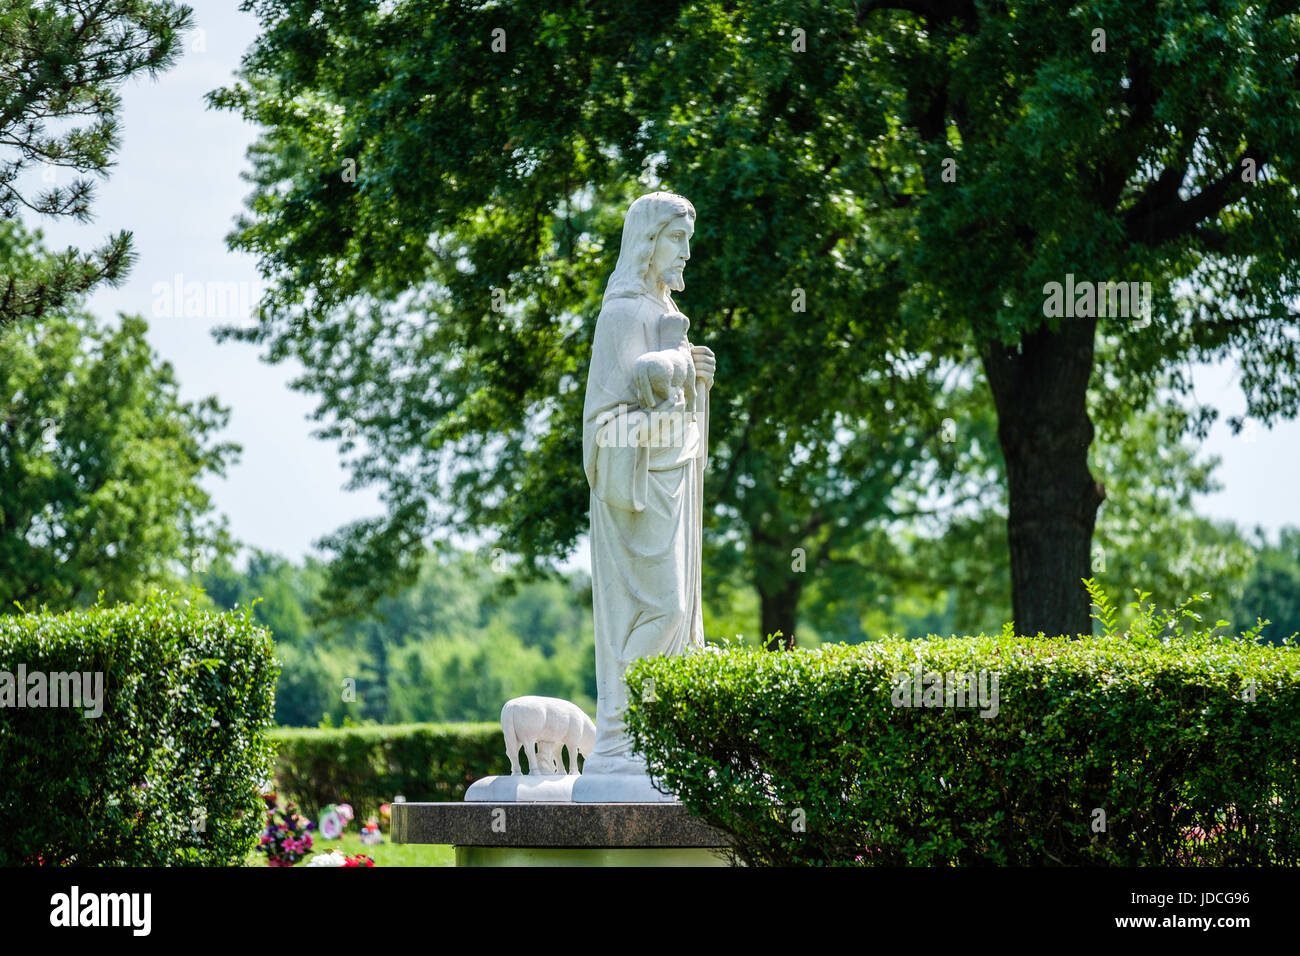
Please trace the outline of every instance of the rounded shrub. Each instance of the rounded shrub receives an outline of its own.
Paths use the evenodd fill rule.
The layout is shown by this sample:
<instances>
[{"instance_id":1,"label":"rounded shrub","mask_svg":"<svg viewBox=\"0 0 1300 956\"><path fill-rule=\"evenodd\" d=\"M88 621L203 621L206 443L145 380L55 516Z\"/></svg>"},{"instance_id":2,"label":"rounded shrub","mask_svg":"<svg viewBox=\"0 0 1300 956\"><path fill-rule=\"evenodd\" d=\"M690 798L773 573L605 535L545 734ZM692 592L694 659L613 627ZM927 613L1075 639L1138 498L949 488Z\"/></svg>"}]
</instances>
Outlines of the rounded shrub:
<instances>
[{"instance_id":1,"label":"rounded shrub","mask_svg":"<svg viewBox=\"0 0 1300 956\"><path fill-rule=\"evenodd\" d=\"M1295 744L1300 738L1300 649L1202 633L1168 639L1112 635L1077 639L996 637L883 641L777 653L740 649L641 660L629 669L629 732L656 776L700 819L730 834L736 859L749 864L1024 865L1295 865L1300 862L1300 792Z\"/></svg>"},{"instance_id":2,"label":"rounded shrub","mask_svg":"<svg viewBox=\"0 0 1300 956\"><path fill-rule=\"evenodd\" d=\"M158 593L145 602L56 614L31 613L0 618L0 813L0 865L239 865L254 845L262 823L261 788L270 777L274 752L265 735L272 721L276 672L270 635L245 614L207 612Z\"/></svg>"}]
</instances>

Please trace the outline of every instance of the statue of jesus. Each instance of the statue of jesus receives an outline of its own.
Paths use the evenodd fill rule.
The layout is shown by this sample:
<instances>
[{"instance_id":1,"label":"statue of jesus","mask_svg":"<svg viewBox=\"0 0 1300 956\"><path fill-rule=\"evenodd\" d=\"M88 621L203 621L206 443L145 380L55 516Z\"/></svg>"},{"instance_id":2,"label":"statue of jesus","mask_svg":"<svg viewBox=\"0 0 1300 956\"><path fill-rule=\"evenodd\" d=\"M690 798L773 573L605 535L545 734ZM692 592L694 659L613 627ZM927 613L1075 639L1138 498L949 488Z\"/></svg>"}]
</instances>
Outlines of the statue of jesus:
<instances>
[{"instance_id":1,"label":"statue of jesus","mask_svg":"<svg viewBox=\"0 0 1300 956\"><path fill-rule=\"evenodd\" d=\"M585 399L583 438L584 467L590 486L591 553L598 694L595 747L583 765L583 775L646 772L644 762L632 752L623 721L628 698L624 674L630 662L646 656L682 654L703 646L701 599L701 545L703 471L707 460L708 400L716 369L712 350L688 342L689 319L678 311L671 294L684 289L683 274L694 230L695 209L683 196L657 191L634 200L626 215L618 261L609 281L596 326ZM655 417L677 415L671 431L654 428Z\"/></svg>"}]
</instances>

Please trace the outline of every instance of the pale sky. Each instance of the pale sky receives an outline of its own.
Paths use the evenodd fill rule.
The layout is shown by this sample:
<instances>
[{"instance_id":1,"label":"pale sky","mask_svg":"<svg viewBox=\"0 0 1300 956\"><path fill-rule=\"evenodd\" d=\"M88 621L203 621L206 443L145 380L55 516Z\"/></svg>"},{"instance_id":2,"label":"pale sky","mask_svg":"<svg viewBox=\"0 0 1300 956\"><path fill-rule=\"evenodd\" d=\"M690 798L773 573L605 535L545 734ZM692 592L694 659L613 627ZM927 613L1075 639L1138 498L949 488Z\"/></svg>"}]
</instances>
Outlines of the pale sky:
<instances>
[{"instance_id":1,"label":"pale sky","mask_svg":"<svg viewBox=\"0 0 1300 956\"><path fill-rule=\"evenodd\" d=\"M314 397L289 390L294 367L261 363L253 346L215 342L209 331L229 318L155 317L155 287L171 287L179 274L182 283L241 284L256 299L259 278L252 257L228 252L224 240L252 187L240 179L255 130L234 114L207 110L203 94L227 83L257 31L255 17L235 10L231 0L190 0L199 32L190 35L181 62L154 82L137 79L123 89L121 149L109 178L98 184L91 225L27 219L27 225L42 228L50 245L72 244L89 249L120 228L132 230L138 261L122 288L96 291L87 304L96 314L139 313L149 320L152 346L175 367L185 399L214 395L233 412L225 437L243 445L243 455L226 480L208 480L217 508L229 517L233 535L246 543L299 560L315 540L353 519L382 512L375 491L347 492L336 446L311 437ZM1197 503L1203 514L1233 519L1248 529L1258 524L1271 532L1286 524L1300 525L1300 501L1294 476L1300 465L1300 425L1294 421L1234 438L1221 420L1243 408L1234 367L1198 369L1196 398L1223 413L1203 449L1224 459L1216 475L1224 490Z\"/></svg>"}]
</instances>

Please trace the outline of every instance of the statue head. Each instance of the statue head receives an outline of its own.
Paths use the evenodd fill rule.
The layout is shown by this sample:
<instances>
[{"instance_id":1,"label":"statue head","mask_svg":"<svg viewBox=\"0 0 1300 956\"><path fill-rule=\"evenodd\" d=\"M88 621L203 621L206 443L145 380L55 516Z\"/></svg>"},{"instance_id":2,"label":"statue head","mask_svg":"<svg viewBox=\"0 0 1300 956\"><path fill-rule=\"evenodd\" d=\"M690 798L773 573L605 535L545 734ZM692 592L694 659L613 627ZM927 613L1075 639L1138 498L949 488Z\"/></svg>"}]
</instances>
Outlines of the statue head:
<instances>
[{"instance_id":1,"label":"statue head","mask_svg":"<svg viewBox=\"0 0 1300 956\"><path fill-rule=\"evenodd\" d=\"M655 192L637 198L628 209L625 219L618 261L607 285L605 300L622 296L633 296L645 293L655 294L660 284L671 290L679 291L683 288L682 269L689 254L689 239L694 230L695 210L691 203L682 196L666 192Z\"/></svg>"}]
</instances>

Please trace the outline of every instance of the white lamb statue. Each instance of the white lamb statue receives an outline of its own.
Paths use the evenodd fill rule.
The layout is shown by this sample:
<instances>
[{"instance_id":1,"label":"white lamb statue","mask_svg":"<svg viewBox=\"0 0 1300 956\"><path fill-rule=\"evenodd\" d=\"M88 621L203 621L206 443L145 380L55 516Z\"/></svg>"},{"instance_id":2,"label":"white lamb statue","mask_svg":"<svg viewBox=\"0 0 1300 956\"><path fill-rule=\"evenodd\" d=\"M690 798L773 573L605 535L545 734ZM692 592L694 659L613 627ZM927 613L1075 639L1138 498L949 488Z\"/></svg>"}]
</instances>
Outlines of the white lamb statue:
<instances>
[{"instance_id":1,"label":"white lamb statue","mask_svg":"<svg viewBox=\"0 0 1300 956\"><path fill-rule=\"evenodd\" d=\"M578 775L578 753L585 759L593 750L595 739L595 724L577 705L565 700L536 696L525 696L508 701L501 711L501 723L513 775L520 775L519 748L523 745L528 761L530 774L564 773L562 748L567 747L569 755L568 775Z\"/></svg>"}]
</instances>

